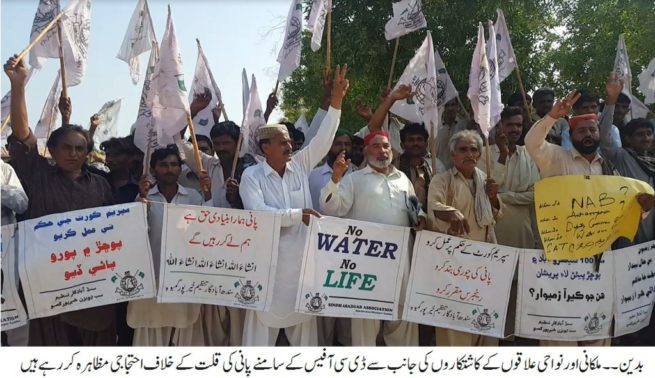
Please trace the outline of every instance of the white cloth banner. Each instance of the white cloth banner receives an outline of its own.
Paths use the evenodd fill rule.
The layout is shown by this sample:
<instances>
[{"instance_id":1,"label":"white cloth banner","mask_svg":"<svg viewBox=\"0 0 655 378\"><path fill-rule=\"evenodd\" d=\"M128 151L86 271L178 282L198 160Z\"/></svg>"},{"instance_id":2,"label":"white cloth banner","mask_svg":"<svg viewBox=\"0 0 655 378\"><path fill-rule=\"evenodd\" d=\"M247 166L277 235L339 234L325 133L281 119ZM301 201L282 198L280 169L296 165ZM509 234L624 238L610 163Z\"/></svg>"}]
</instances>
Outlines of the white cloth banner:
<instances>
[{"instance_id":1,"label":"white cloth banner","mask_svg":"<svg viewBox=\"0 0 655 378\"><path fill-rule=\"evenodd\" d=\"M19 223L20 239L19 271L30 318L39 318L77 310L137 299L150 298L155 296L154 272L148 237L144 203L127 204L87 209L51 215Z\"/></svg>"},{"instance_id":2,"label":"white cloth banner","mask_svg":"<svg viewBox=\"0 0 655 378\"><path fill-rule=\"evenodd\" d=\"M516 59L508 29L502 10L498 9L497 12L497 19L495 25L497 50L498 60L497 59L499 78L499 82L501 82L511 75L512 71L517 67Z\"/></svg>"},{"instance_id":3,"label":"white cloth banner","mask_svg":"<svg viewBox=\"0 0 655 378\"><path fill-rule=\"evenodd\" d=\"M503 107L501 96L501 90L497 63L498 59L496 39L494 36L496 35L493 23L489 20L488 25L488 32L489 38L487 44L487 57L489 64L490 92L491 90L490 101L490 126L494 128L500 120Z\"/></svg>"},{"instance_id":4,"label":"white cloth banner","mask_svg":"<svg viewBox=\"0 0 655 378\"><path fill-rule=\"evenodd\" d=\"M50 133L59 127L59 122L57 122L60 116L58 106L62 90L62 84L59 71L58 72L54 82L50 90L42 111L41 115L34 129L34 134L36 138L48 138Z\"/></svg>"},{"instance_id":5,"label":"white cloth banner","mask_svg":"<svg viewBox=\"0 0 655 378\"><path fill-rule=\"evenodd\" d=\"M155 149L174 143L173 138L166 138L162 136L154 122L152 110L153 92L152 81L158 59L158 49L156 45L151 51L142 90L136 123L133 125L134 139L134 143L142 152L147 153L148 145L150 145L151 154ZM146 156L146 162L150 158Z\"/></svg>"},{"instance_id":6,"label":"white cloth banner","mask_svg":"<svg viewBox=\"0 0 655 378\"><path fill-rule=\"evenodd\" d=\"M242 157L246 154L249 154L255 157L262 155L258 146L258 129L266 124L266 120L264 119L261 101L258 92L256 79L253 73L251 80L249 92L249 98L243 123L241 127L241 133L243 137L242 145L240 151L240 157Z\"/></svg>"},{"instance_id":7,"label":"white cloth banner","mask_svg":"<svg viewBox=\"0 0 655 378\"><path fill-rule=\"evenodd\" d=\"M620 34L617 46L617 51L613 70L617 75L618 79L623 80L623 88L622 92L631 99L630 110L626 116L626 120L638 118L646 118L650 110L637 97L632 94L632 76L629 59L626 48L623 34Z\"/></svg>"},{"instance_id":8,"label":"white cloth banner","mask_svg":"<svg viewBox=\"0 0 655 378\"><path fill-rule=\"evenodd\" d=\"M317 51L320 49L326 20L327 13L331 11L332 5L331 0L314 0L308 22L308 28L312 29L311 47L312 51Z\"/></svg>"},{"instance_id":9,"label":"white cloth banner","mask_svg":"<svg viewBox=\"0 0 655 378\"><path fill-rule=\"evenodd\" d=\"M655 103L655 57L650 62L648 66L644 70L638 77L639 81L639 89L645 96L644 104L651 104Z\"/></svg>"},{"instance_id":10,"label":"white cloth banner","mask_svg":"<svg viewBox=\"0 0 655 378\"><path fill-rule=\"evenodd\" d=\"M198 112L193 119L195 131L197 135L201 135L210 136L210 132L214 124L214 121L212 109L221 101L220 96L220 91L212 80L213 76L208 65L207 61L199 41L197 41L198 49L198 54L193 81L189 95L189 101L192 102L194 97L198 94L202 94L208 89L212 97L207 107Z\"/></svg>"},{"instance_id":11,"label":"white cloth banner","mask_svg":"<svg viewBox=\"0 0 655 378\"><path fill-rule=\"evenodd\" d=\"M451 100L459 96L459 94L452 81L450 77L443 61L437 50L435 48L434 55L437 79L437 92L438 106L442 107Z\"/></svg>"},{"instance_id":12,"label":"white cloth banner","mask_svg":"<svg viewBox=\"0 0 655 378\"><path fill-rule=\"evenodd\" d=\"M421 0L402 0L392 4L393 14L392 18L385 24L385 36L386 40L391 40L402 36L423 28L427 27L427 22L423 13Z\"/></svg>"},{"instance_id":13,"label":"white cloth banner","mask_svg":"<svg viewBox=\"0 0 655 378\"><path fill-rule=\"evenodd\" d=\"M491 101L489 69L489 63L486 54L484 31L482 23L479 23L477 42L474 52L469 77L469 88L467 94L471 104L471 107L474 113L474 119L478 124L483 134L488 137L491 126Z\"/></svg>"},{"instance_id":14,"label":"white cloth banner","mask_svg":"<svg viewBox=\"0 0 655 378\"><path fill-rule=\"evenodd\" d=\"M1 241L1 253L2 271L1 282L2 286L1 299L1 327L3 331L13 329L21 326L27 324L27 314L19 297L18 292L18 275L17 271L16 258L18 254L18 245L17 241L18 231L16 224L2 226L1 232L2 236Z\"/></svg>"},{"instance_id":15,"label":"white cloth banner","mask_svg":"<svg viewBox=\"0 0 655 378\"><path fill-rule=\"evenodd\" d=\"M152 48L152 44L156 39L147 0L139 0L130 20L121 46L117 55L117 58L126 62L129 66L131 79L134 85L138 84L140 73L140 67L139 56L143 53L148 51Z\"/></svg>"},{"instance_id":16,"label":"white cloth banner","mask_svg":"<svg viewBox=\"0 0 655 378\"><path fill-rule=\"evenodd\" d=\"M315 218L311 217L309 236L306 242L295 312L325 316L390 320L399 319L398 309L402 294L401 285L408 255L409 228L330 217Z\"/></svg>"},{"instance_id":17,"label":"white cloth banner","mask_svg":"<svg viewBox=\"0 0 655 378\"><path fill-rule=\"evenodd\" d=\"M407 292L403 319L409 321L467 332L501 338L505 336L505 328L511 284L518 256L518 250L514 248L467 240L429 231L422 231L417 234L414 249L411 274Z\"/></svg>"},{"instance_id":18,"label":"white cloth banner","mask_svg":"<svg viewBox=\"0 0 655 378\"><path fill-rule=\"evenodd\" d=\"M276 268L279 237L280 217L272 213L229 209L225 208L206 208L195 206L167 205L164 211L164 229L162 233L162 252L158 298L158 302L171 303L202 303L244 308L262 311L267 311L271 305Z\"/></svg>"},{"instance_id":19,"label":"white cloth banner","mask_svg":"<svg viewBox=\"0 0 655 378\"><path fill-rule=\"evenodd\" d=\"M396 101L390 109L390 112L414 123L423 123L429 134L436 137L436 132L432 131L437 127L439 121L438 112L438 93L436 67L433 44L432 40L431 33L428 31L425 39L413 58L409 62L394 88L395 91L400 85L410 85L416 94L412 97L402 101Z\"/></svg>"},{"instance_id":20,"label":"white cloth banner","mask_svg":"<svg viewBox=\"0 0 655 378\"><path fill-rule=\"evenodd\" d=\"M105 103L98 112L99 120L99 124L95 132L93 137L96 148L99 148L100 144L105 141L118 135L117 124L119 114L122 100L118 99L119 100L112 100Z\"/></svg>"},{"instance_id":21,"label":"white cloth banner","mask_svg":"<svg viewBox=\"0 0 655 378\"><path fill-rule=\"evenodd\" d=\"M302 21L303 17L302 10L302 0L292 0L288 15L283 43L278 55L277 60L280 64L278 76L278 81L283 81L292 74L294 70L300 66L300 62L302 46Z\"/></svg>"},{"instance_id":22,"label":"white cloth banner","mask_svg":"<svg viewBox=\"0 0 655 378\"><path fill-rule=\"evenodd\" d=\"M594 257L577 260L567 260L547 261L542 250L522 250L519 262L519 276L517 296L516 323L515 331L519 336L543 340L553 340L576 341L609 338L612 320L613 300L613 267L612 254L608 253L603 254L599 272L594 272Z\"/></svg>"},{"instance_id":23,"label":"white cloth banner","mask_svg":"<svg viewBox=\"0 0 655 378\"><path fill-rule=\"evenodd\" d=\"M614 260L615 292L616 303L615 314L614 337L635 332L649 325L655 301L655 241L641 244L617 250L611 251Z\"/></svg>"}]
</instances>

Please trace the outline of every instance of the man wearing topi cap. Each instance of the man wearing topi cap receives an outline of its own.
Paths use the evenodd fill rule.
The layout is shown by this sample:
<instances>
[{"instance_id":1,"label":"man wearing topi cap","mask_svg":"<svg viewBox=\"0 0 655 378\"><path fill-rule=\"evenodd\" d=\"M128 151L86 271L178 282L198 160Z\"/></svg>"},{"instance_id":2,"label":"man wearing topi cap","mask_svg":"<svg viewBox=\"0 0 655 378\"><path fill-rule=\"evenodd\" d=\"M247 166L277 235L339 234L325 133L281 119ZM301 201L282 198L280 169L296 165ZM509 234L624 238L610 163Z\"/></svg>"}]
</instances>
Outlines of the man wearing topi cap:
<instances>
[{"instance_id":1,"label":"man wearing topi cap","mask_svg":"<svg viewBox=\"0 0 655 378\"><path fill-rule=\"evenodd\" d=\"M342 101L348 89L348 82L346 78L347 66L341 68L337 65L332 88L331 105L316 135L305 148L292 155L292 138L284 125L268 125L260 128L258 133L259 147L267 160L257 165L250 167L243 174L240 189L240 193L245 209L275 212L281 214L281 225L278 256L272 306L268 312L247 311L243 336L243 344L247 346L274 346L280 333L284 333L291 346L318 346L317 331L317 317L295 313L294 308L300 273L304 245L310 216L320 216L312 207L308 178L310 172L328 152L338 127L340 118Z\"/></svg>"}]
</instances>

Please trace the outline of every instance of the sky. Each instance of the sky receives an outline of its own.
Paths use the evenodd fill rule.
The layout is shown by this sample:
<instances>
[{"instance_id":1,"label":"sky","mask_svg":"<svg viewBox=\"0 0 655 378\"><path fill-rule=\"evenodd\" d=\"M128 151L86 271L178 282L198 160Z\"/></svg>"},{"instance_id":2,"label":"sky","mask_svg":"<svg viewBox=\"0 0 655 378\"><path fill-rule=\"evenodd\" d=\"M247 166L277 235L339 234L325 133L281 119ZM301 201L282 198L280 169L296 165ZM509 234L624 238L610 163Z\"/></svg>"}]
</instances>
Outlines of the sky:
<instances>
[{"instance_id":1,"label":"sky","mask_svg":"<svg viewBox=\"0 0 655 378\"><path fill-rule=\"evenodd\" d=\"M167 4L171 5L177 40L183 60L186 87L190 90L197 58L197 47L195 39L199 38L213 74L221 91L228 118L240 124L242 119L241 72L245 67L250 81L251 73L256 77L262 104L275 86L279 65L275 60L282 41L290 0L148 0L157 38L161 42L167 17ZM116 58L137 0L92 0L91 17L91 30L86 74L81 84L69 88L73 109L71 122L87 127L91 116L107 101L122 98L118 127L118 135L127 135L136 118L149 52L142 54L140 82L136 85L132 84L127 63ZM20 52L29 44L30 32L39 0L1 0L0 48L2 64L11 56ZM59 65L59 59L49 59L38 73L33 76L26 91L27 105L30 125L35 125L39 118L48 93L55 79ZM3 71L1 82L1 96L9 90L9 81ZM276 111L271 116L271 121L277 120L284 115ZM70 0L60 0L63 9Z\"/></svg>"}]
</instances>

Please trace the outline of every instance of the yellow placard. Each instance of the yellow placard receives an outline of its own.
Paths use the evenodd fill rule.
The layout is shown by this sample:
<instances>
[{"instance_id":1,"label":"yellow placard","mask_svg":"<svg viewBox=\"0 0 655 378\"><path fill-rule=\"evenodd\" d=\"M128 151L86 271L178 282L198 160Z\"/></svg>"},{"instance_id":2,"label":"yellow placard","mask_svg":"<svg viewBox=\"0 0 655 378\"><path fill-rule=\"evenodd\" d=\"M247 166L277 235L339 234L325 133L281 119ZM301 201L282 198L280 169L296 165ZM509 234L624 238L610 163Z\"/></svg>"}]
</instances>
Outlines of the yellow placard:
<instances>
[{"instance_id":1,"label":"yellow placard","mask_svg":"<svg viewBox=\"0 0 655 378\"><path fill-rule=\"evenodd\" d=\"M642 181L624 177L596 175L592 176L573 175L551 177L539 181L534 185L536 218L541 239L547 260L569 260L592 256L609 249L612 243L620 236L633 239L636 233L642 211L636 199L637 194L643 192L653 194L654 190L650 185Z\"/></svg>"}]
</instances>

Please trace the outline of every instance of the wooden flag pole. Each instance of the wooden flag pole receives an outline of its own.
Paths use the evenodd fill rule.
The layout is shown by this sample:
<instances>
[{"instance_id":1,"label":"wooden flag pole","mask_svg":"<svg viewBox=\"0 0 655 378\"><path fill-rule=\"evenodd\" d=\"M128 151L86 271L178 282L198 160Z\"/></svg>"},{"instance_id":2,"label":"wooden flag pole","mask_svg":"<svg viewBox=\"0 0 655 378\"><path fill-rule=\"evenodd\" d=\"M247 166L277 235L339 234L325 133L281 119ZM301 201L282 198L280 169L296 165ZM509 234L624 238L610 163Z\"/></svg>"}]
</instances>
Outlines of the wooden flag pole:
<instances>
[{"instance_id":1,"label":"wooden flag pole","mask_svg":"<svg viewBox=\"0 0 655 378\"><path fill-rule=\"evenodd\" d=\"M274 89L274 93L277 95L278 90L279 86L279 82L280 83L278 79L276 82L276 84Z\"/></svg>"},{"instance_id":2,"label":"wooden flag pole","mask_svg":"<svg viewBox=\"0 0 655 378\"><path fill-rule=\"evenodd\" d=\"M326 64L328 73L331 67L331 29L332 19L331 17L332 11L330 8L327 14L327 26L326 47L327 52L326 60Z\"/></svg>"},{"instance_id":3,"label":"wooden flag pole","mask_svg":"<svg viewBox=\"0 0 655 378\"><path fill-rule=\"evenodd\" d=\"M191 135L192 142L195 162L196 162L196 166L198 167L198 171L202 171L203 170L202 161L200 155L200 151L198 147L193 121L189 112L186 112L186 115L189 128Z\"/></svg>"},{"instance_id":4,"label":"wooden flag pole","mask_svg":"<svg viewBox=\"0 0 655 378\"><path fill-rule=\"evenodd\" d=\"M3 122L0 130L0 134L4 132L5 129L8 125L10 121L11 115L9 114Z\"/></svg>"},{"instance_id":5,"label":"wooden flag pole","mask_svg":"<svg viewBox=\"0 0 655 378\"><path fill-rule=\"evenodd\" d=\"M197 43L198 47L199 50L202 51L202 57L208 72L212 85L217 93L217 97L220 92L213 76L213 74L209 68L209 65L207 61L203 51L202 50L200 42L198 38L196 38ZM219 95L218 101L219 99L219 104L221 107L221 111L225 121L229 121L224 105L223 101L222 103L222 97L221 99Z\"/></svg>"},{"instance_id":6,"label":"wooden flag pole","mask_svg":"<svg viewBox=\"0 0 655 378\"><path fill-rule=\"evenodd\" d=\"M515 70L515 71L519 86L519 90L520 90L525 111L526 111L526 115L529 117L531 113L530 110L530 106L528 103L527 98L521 77L519 70L519 67L518 62L515 56L514 55L515 65L516 63Z\"/></svg>"},{"instance_id":7,"label":"wooden flag pole","mask_svg":"<svg viewBox=\"0 0 655 378\"><path fill-rule=\"evenodd\" d=\"M430 129L431 131L428 142L430 146L431 159L432 167L432 176L433 178L436 173L437 169L436 142L436 137L435 133L436 129L434 126L433 121L430 121Z\"/></svg>"},{"instance_id":8,"label":"wooden flag pole","mask_svg":"<svg viewBox=\"0 0 655 378\"><path fill-rule=\"evenodd\" d=\"M488 136L484 135L484 142L486 146L485 150L486 172L485 172L488 179L491 178L491 162L490 149ZM489 228L489 226L485 226L485 242L488 242Z\"/></svg>"},{"instance_id":9,"label":"wooden flag pole","mask_svg":"<svg viewBox=\"0 0 655 378\"><path fill-rule=\"evenodd\" d=\"M391 87L394 72L399 44L399 37L396 37L395 42L394 52L393 54L391 67L389 75L387 87Z\"/></svg>"},{"instance_id":10,"label":"wooden flag pole","mask_svg":"<svg viewBox=\"0 0 655 378\"><path fill-rule=\"evenodd\" d=\"M243 135L244 134L240 133L238 138L236 151L233 160L231 174L230 178L234 178L235 176L238 161L241 147L242 147L243 139ZM245 121L245 116L244 119Z\"/></svg>"},{"instance_id":11,"label":"wooden flag pole","mask_svg":"<svg viewBox=\"0 0 655 378\"><path fill-rule=\"evenodd\" d=\"M68 99L67 90L67 77L65 67L63 48L63 41L61 27L61 21L58 21L57 27L57 31L59 40L59 50L60 58L59 56L60 64L60 75L62 83L62 89L61 96Z\"/></svg>"},{"instance_id":12,"label":"wooden flag pole","mask_svg":"<svg viewBox=\"0 0 655 378\"><path fill-rule=\"evenodd\" d=\"M29 45L18 54L16 60L15 59L16 64L26 56L29 52L52 28L60 19L64 13L60 12L34 39Z\"/></svg>"},{"instance_id":13,"label":"wooden flag pole","mask_svg":"<svg viewBox=\"0 0 655 378\"><path fill-rule=\"evenodd\" d=\"M148 142L145 158L144 156L143 176L147 176L149 171L150 160L151 150L151 143L149 139Z\"/></svg>"}]
</instances>

